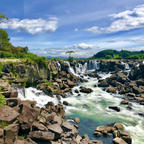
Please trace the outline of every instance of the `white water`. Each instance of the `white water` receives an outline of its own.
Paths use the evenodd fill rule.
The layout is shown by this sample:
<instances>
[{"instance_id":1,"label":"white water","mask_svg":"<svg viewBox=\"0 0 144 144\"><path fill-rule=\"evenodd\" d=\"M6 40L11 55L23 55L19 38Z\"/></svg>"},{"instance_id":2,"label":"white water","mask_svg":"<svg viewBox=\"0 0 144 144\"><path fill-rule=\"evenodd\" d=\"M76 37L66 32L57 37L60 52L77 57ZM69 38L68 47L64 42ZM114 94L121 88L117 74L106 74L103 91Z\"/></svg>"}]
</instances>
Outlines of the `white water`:
<instances>
[{"instance_id":1,"label":"white water","mask_svg":"<svg viewBox=\"0 0 144 144\"><path fill-rule=\"evenodd\" d=\"M28 100L35 101L37 102L37 106L41 108L42 107L44 107L44 105L51 101L52 101L56 104L57 104L59 103L56 97L57 96L51 97L45 94L40 90L38 90L35 88L29 87L31 88L26 88L25 90L25 94L23 93L23 89L18 89L18 97L22 100Z\"/></svg>"},{"instance_id":2,"label":"white water","mask_svg":"<svg viewBox=\"0 0 144 144\"><path fill-rule=\"evenodd\" d=\"M131 111L126 109L126 106L120 105L120 103L123 97L122 95L114 94L110 94L104 91L100 88L98 87L94 87L95 84L96 86L98 82L99 81L95 78L84 77L87 78L88 82L83 83L73 88L73 95L70 95L66 98L62 98L61 100L61 104L64 100L70 103L70 106L65 107L67 115L76 115L82 117L82 119L89 119L93 121L97 124L97 123L101 122L103 125L108 124L111 122L119 122L123 124L127 132L128 131L131 135L133 140L133 144L144 144L144 118L139 116L138 114L139 112L144 113L144 107L138 104L134 103L132 103L132 107L133 109ZM57 105L59 101L55 98L57 97L52 98L46 95L40 91L33 88L29 88L25 90L25 97L19 90L19 97L23 100L33 100L37 101L37 106L42 107L49 101L53 101ZM80 89L80 85L85 87L90 88L94 91L93 92L89 94L79 93L80 95L74 92L75 89ZM122 109L121 110L120 112L116 112L107 108L110 106L118 106ZM80 75L79 74L77 69L76 73L72 67L70 67L69 71L76 75ZM100 74L100 75L103 79L110 76L110 74ZM85 69L86 65L82 65L77 68L78 69ZM92 131L91 129L91 134L93 132L96 126L94 125ZM87 131L84 132L87 133Z\"/></svg>"}]
</instances>

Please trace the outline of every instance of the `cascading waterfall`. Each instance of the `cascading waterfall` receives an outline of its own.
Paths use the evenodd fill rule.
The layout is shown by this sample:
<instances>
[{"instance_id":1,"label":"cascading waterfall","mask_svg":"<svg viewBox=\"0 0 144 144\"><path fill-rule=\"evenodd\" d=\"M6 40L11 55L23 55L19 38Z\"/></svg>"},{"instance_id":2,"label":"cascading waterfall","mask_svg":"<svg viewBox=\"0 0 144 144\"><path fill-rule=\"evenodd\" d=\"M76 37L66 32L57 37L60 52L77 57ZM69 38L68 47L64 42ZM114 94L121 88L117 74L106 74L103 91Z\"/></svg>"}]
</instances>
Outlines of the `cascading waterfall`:
<instances>
[{"instance_id":1,"label":"cascading waterfall","mask_svg":"<svg viewBox=\"0 0 144 144\"><path fill-rule=\"evenodd\" d=\"M88 70L97 70L101 67L99 66L100 62L96 60L90 60L86 63L88 63Z\"/></svg>"},{"instance_id":2,"label":"cascading waterfall","mask_svg":"<svg viewBox=\"0 0 144 144\"><path fill-rule=\"evenodd\" d=\"M91 139L95 139L96 138L92 135L96 127L100 125L105 125L114 122L119 122L123 124L125 128L131 135L133 140L133 144L143 144L144 142L144 136L143 138L144 130L144 118L138 115L138 113L144 113L144 108L140 105L133 102L132 104L133 109L131 111L126 109L126 106L122 105L120 105L121 100L125 97L124 96L117 94L110 94L105 91L102 88L94 86L98 84L98 80L97 78L85 77L89 81L80 84L72 89L73 94L68 95L66 98L61 98L60 102L56 97L53 98L34 88L26 88L25 91L25 97L22 92L21 93L19 89L19 98L23 100L33 100L37 102L37 106L42 107L49 101L53 101L55 104L62 103L64 102L62 101L66 101L71 104L70 105L65 107L66 111L67 117L79 117L81 120L80 125L79 123L80 134L84 134L87 133ZM69 72L70 72L78 76L84 75L86 72L100 68L99 67L99 62L95 61L87 62L84 64L78 64L75 68L71 67L69 62L67 62L69 66ZM92 88L93 92L89 94L86 94L79 92L79 94L76 93L75 90L80 90L80 87ZM102 140L104 144L112 144L112 139L109 137L101 137L96 139L101 140ZM118 106L122 110L118 113L112 110L108 109L108 107L113 105ZM99 75L103 78L102 79L106 78L110 76L110 74L103 74L105 73Z\"/></svg>"},{"instance_id":3,"label":"cascading waterfall","mask_svg":"<svg viewBox=\"0 0 144 144\"><path fill-rule=\"evenodd\" d=\"M61 70L61 63L60 65L59 61L57 61L58 69L60 72Z\"/></svg>"},{"instance_id":4,"label":"cascading waterfall","mask_svg":"<svg viewBox=\"0 0 144 144\"><path fill-rule=\"evenodd\" d=\"M90 71L94 71L99 69L99 66L100 62L96 60L90 60L86 61L83 65L82 63L78 63L78 64L74 66L76 67L72 67L69 62L65 62L69 65L69 72L70 72L77 76L85 76L83 75L87 73L86 72Z\"/></svg>"},{"instance_id":5,"label":"cascading waterfall","mask_svg":"<svg viewBox=\"0 0 144 144\"><path fill-rule=\"evenodd\" d=\"M129 64L124 62L120 62L125 66L125 70L130 70Z\"/></svg>"}]
</instances>

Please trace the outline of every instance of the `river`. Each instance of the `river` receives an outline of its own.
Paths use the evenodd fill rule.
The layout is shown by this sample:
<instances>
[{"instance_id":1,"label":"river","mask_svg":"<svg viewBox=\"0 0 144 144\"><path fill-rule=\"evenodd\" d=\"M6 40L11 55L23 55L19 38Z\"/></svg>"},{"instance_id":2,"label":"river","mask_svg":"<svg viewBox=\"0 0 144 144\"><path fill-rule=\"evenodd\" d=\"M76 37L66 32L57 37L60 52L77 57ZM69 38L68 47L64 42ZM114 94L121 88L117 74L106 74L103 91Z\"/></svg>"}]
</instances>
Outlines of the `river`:
<instances>
[{"instance_id":1,"label":"river","mask_svg":"<svg viewBox=\"0 0 144 144\"><path fill-rule=\"evenodd\" d=\"M123 95L115 94L110 94L105 91L101 88L97 86L98 82L98 78L92 78L84 75L84 71L80 70L80 66L82 70L82 65L80 65L75 73L72 67L70 67L70 71L72 71L75 75L82 76L89 81L87 82L81 83L73 88L72 90L73 94L69 94L66 98L61 98L61 104L64 100L65 101L69 102L70 105L65 107L66 113L66 118L73 117L73 118L78 117L79 117L81 121L79 125L79 130L81 135L86 134L88 134L91 139L95 139L103 141L104 144L112 144L112 138L110 137L104 137L96 138L93 134L94 131L97 126L102 125L106 125L114 122L121 123L124 125L125 130L129 132L131 136L133 141L132 143L135 144L144 144L144 117L139 116L138 113L144 113L144 108L143 106L136 103L132 103L132 110L127 110L126 106L120 104L121 100L125 97ZM23 100L33 100L37 101L37 106L42 107L49 101L53 101L56 105L60 102L55 98L57 97L52 98L46 95L41 91L38 90L34 88L28 88L26 89L25 90L25 97L21 90L20 92L19 90L19 97ZM75 93L75 89L80 89L80 87L92 88L93 92L89 94L82 93L80 92L79 94ZM120 112L113 111L108 108L110 106L119 106L121 110ZM103 79L110 76L110 74L100 74L100 75ZM82 71L82 73L79 72Z\"/></svg>"}]
</instances>

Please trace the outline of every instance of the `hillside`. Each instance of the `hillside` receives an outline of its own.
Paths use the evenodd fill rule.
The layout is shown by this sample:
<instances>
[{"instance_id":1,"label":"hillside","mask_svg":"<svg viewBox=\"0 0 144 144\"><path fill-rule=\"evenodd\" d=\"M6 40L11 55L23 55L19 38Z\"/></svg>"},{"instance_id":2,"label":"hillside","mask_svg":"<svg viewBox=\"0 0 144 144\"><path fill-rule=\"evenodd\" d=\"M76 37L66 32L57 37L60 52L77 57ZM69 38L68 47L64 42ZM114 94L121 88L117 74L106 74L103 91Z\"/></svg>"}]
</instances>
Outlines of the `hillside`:
<instances>
[{"instance_id":1,"label":"hillside","mask_svg":"<svg viewBox=\"0 0 144 144\"><path fill-rule=\"evenodd\" d=\"M97 53L91 58L94 59L144 59L144 51L131 51L123 50L119 51L115 50L108 49L110 50L104 50Z\"/></svg>"}]
</instances>

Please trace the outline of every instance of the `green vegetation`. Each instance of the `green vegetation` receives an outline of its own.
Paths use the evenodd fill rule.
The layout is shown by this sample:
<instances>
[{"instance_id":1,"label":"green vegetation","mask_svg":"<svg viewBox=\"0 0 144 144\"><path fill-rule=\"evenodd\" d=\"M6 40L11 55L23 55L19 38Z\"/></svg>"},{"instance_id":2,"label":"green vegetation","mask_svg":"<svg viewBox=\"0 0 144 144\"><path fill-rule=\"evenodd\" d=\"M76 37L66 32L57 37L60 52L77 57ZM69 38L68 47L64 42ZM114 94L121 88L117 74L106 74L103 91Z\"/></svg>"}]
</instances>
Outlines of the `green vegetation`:
<instances>
[{"instance_id":1,"label":"green vegetation","mask_svg":"<svg viewBox=\"0 0 144 144\"><path fill-rule=\"evenodd\" d=\"M0 93L0 107L1 107L5 105L6 105L6 100L4 96Z\"/></svg>"},{"instance_id":2,"label":"green vegetation","mask_svg":"<svg viewBox=\"0 0 144 144\"><path fill-rule=\"evenodd\" d=\"M9 125L4 121L1 121L0 124L1 128L3 129L7 126Z\"/></svg>"},{"instance_id":3,"label":"green vegetation","mask_svg":"<svg viewBox=\"0 0 144 144\"><path fill-rule=\"evenodd\" d=\"M55 87L55 85L51 82L47 80L45 82L48 86L53 87Z\"/></svg>"},{"instance_id":4,"label":"green vegetation","mask_svg":"<svg viewBox=\"0 0 144 144\"><path fill-rule=\"evenodd\" d=\"M0 74L1 74L3 67L3 65L0 61Z\"/></svg>"},{"instance_id":5,"label":"green vegetation","mask_svg":"<svg viewBox=\"0 0 144 144\"><path fill-rule=\"evenodd\" d=\"M119 51L115 50L105 50L101 51L94 55L91 59L144 59L144 51L131 51L123 50Z\"/></svg>"},{"instance_id":6,"label":"green vegetation","mask_svg":"<svg viewBox=\"0 0 144 144\"><path fill-rule=\"evenodd\" d=\"M21 139L24 140L26 136L22 135L23 136L17 136Z\"/></svg>"},{"instance_id":7,"label":"green vegetation","mask_svg":"<svg viewBox=\"0 0 144 144\"><path fill-rule=\"evenodd\" d=\"M0 30L0 58L18 59L24 59L29 63L36 63L42 66L46 66L46 60L48 60L44 57L40 57L34 54L28 52L28 47L16 47L11 44L9 40L8 34L5 30L1 29Z\"/></svg>"},{"instance_id":8,"label":"green vegetation","mask_svg":"<svg viewBox=\"0 0 144 144\"><path fill-rule=\"evenodd\" d=\"M76 53L73 51L66 51L66 54L69 54L68 61L71 62L74 60L72 56L71 57L72 53Z\"/></svg>"}]
</instances>

